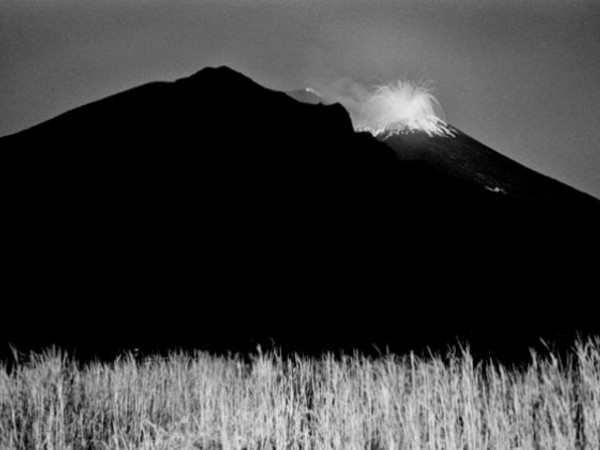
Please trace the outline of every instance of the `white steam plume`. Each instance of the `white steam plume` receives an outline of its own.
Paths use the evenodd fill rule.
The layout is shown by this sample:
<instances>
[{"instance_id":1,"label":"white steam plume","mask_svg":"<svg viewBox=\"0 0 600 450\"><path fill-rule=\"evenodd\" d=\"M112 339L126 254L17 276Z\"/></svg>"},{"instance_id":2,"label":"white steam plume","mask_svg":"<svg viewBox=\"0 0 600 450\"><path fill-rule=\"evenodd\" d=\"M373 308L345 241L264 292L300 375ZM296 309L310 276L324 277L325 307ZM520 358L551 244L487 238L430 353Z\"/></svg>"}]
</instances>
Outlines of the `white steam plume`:
<instances>
[{"instance_id":1,"label":"white steam plume","mask_svg":"<svg viewBox=\"0 0 600 450\"><path fill-rule=\"evenodd\" d=\"M394 134L402 134L420 131L430 136L453 136L453 133L445 121L443 111L440 104L433 94L430 84L417 84L401 80L394 84L374 87L369 89L350 81L344 80L336 82L332 87L321 87L321 95L328 101L339 102L348 110L352 118L354 128L358 131L367 131L376 136L384 138Z\"/></svg>"}]
</instances>

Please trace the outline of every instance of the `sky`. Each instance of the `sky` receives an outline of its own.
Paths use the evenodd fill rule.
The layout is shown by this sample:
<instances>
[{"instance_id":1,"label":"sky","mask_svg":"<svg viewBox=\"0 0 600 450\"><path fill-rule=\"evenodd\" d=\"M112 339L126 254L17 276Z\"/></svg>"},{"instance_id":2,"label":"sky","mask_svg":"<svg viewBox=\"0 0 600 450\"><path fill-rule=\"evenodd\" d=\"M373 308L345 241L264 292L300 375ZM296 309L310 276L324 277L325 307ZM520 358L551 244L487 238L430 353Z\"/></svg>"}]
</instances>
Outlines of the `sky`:
<instances>
[{"instance_id":1,"label":"sky","mask_svg":"<svg viewBox=\"0 0 600 450\"><path fill-rule=\"evenodd\" d=\"M270 88L284 90L332 85L350 81L370 86L402 80L431 81L448 122L500 152L532 168L600 198L600 1L594 0L234 0L0 0L0 136L17 132L75 107L150 81L169 81L192 74L206 66L228 65Z\"/></svg>"}]
</instances>

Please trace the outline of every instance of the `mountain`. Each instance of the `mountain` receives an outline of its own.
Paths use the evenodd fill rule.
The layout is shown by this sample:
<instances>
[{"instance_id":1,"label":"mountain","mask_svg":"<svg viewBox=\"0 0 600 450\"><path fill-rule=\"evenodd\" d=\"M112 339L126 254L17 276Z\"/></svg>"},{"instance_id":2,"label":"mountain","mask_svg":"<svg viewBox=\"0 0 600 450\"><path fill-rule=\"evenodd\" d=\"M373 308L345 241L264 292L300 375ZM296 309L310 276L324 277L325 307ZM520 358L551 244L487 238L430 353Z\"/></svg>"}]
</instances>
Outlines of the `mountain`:
<instances>
[{"instance_id":1,"label":"mountain","mask_svg":"<svg viewBox=\"0 0 600 450\"><path fill-rule=\"evenodd\" d=\"M474 183L492 192L506 196L510 196L535 205L548 211L565 212L589 211L597 214L598 202L595 198L539 173L493 150L454 127L443 122L447 132L442 135L430 134L418 131L384 134L379 139L396 151L398 158L404 161L423 161L431 167L452 177ZM311 104L332 104L320 96L317 91L309 88L286 92L289 96L301 102Z\"/></svg>"},{"instance_id":2,"label":"mountain","mask_svg":"<svg viewBox=\"0 0 600 450\"><path fill-rule=\"evenodd\" d=\"M450 127L452 137L440 136L429 136L423 133L398 134L385 138L385 142L391 147L397 150L398 156L405 161L424 161L432 167L451 176L479 185L493 193L518 199L546 210L561 213L591 212L597 214L598 200L528 168L482 144L454 127Z\"/></svg>"},{"instance_id":3,"label":"mountain","mask_svg":"<svg viewBox=\"0 0 600 450\"><path fill-rule=\"evenodd\" d=\"M88 355L109 354L124 348L141 347L149 351L179 347L243 351L272 342L290 351L386 348L403 351L468 339L478 351L516 355L541 336L558 337L597 330L593 315L600 201L523 167L459 132L455 137L433 138L415 133L379 140L366 133L355 133L348 113L339 105L308 104L263 87L227 67L209 68L174 82L150 83L81 107L0 141L5 225L3 251L3 341L27 349L55 343Z\"/></svg>"}]
</instances>

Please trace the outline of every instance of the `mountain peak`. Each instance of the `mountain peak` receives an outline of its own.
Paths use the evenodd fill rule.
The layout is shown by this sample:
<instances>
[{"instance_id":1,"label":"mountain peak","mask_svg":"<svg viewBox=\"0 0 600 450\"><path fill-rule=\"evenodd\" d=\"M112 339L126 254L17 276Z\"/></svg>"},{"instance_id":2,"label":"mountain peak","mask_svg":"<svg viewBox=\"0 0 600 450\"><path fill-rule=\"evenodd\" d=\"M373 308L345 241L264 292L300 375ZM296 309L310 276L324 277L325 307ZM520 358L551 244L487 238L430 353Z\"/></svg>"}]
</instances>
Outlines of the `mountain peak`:
<instances>
[{"instance_id":1,"label":"mountain peak","mask_svg":"<svg viewBox=\"0 0 600 450\"><path fill-rule=\"evenodd\" d=\"M190 76L182 78L182 80L192 80L200 82L210 78L224 80L234 80L238 82L242 81L249 82L256 84L252 79L228 66L222 65L223 66L211 67L206 67L199 70Z\"/></svg>"}]
</instances>

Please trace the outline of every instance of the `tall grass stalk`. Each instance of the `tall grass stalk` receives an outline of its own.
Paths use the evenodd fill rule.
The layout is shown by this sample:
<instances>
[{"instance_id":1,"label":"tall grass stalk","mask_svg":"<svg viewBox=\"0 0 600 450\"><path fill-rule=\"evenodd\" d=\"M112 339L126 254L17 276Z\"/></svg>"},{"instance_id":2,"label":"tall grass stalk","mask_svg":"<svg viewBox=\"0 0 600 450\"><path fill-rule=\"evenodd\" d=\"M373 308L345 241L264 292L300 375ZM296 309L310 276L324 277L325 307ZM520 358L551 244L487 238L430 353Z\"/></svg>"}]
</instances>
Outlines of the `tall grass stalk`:
<instances>
[{"instance_id":1,"label":"tall grass stalk","mask_svg":"<svg viewBox=\"0 0 600 450\"><path fill-rule=\"evenodd\" d=\"M130 354L113 362L78 365L56 349L32 355L28 361L10 369L0 365L0 449L101 449L313 449L342 450L365 449L551 449L600 448L600 339L577 343L572 361L563 363L553 356L542 359L533 352L530 365L514 370L495 363L475 364L467 349L446 358L386 355L375 359L360 355L334 357L330 353L319 358L283 357L274 353L254 355L249 363L238 356L221 357L199 352L191 354L180 353L137 360Z\"/></svg>"}]
</instances>

